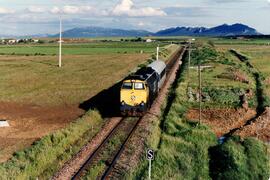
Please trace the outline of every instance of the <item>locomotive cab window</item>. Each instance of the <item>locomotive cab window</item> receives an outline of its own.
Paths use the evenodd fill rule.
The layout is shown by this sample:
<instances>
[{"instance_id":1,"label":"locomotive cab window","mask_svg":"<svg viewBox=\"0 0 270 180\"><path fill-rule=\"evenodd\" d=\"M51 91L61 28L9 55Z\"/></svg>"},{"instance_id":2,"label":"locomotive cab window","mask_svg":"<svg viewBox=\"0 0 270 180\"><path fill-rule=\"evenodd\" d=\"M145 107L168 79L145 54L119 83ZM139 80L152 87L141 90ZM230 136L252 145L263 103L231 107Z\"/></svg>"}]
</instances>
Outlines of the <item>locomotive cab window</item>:
<instances>
[{"instance_id":1,"label":"locomotive cab window","mask_svg":"<svg viewBox=\"0 0 270 180\"><path fill-rule=\"evenodd\" d=\"M141 90L145 89L144 86L144 84L142 83L138 83L138 82L134 84L134 89L137 90Z\"/></svg>"},{"instance_id":2,"label":"locomotive cab window","mask_svg":"<svg viewBox=\"0 0 270 180\"><path fill-rule=\"evenodd\" d=\"M130 82L125 82L124 84L123 82L122 89L132 89L132 83Z\"/></svg>"}]
</instances>

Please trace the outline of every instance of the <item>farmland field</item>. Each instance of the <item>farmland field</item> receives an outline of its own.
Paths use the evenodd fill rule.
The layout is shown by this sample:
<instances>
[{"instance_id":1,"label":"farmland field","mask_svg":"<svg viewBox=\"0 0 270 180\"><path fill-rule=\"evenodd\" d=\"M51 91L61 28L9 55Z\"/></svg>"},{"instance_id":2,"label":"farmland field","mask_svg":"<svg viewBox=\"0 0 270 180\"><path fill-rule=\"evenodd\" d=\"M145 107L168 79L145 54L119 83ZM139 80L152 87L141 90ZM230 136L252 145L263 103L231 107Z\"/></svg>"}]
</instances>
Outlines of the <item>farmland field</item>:
<instances>
[{"instance_id":1,"label":"farmland field","mask_svg":"<svg viewBox=\"0 0 270 180\"><path fill-rule=\"evenodd\" d=\"M34 141L39 138L58 129L62 128L82 115L85 111L79 108L80 103L86 101L104 89L108 88L124 77L140 64L146 62L155 51L156 44L130 43L91 43L87 44L63 44L63 68L57 67L58 59L57 53L59 48L55 45L36 45L0 46L0 111L0 119L8 120L11 127L7 128L2 128L0 134L0 162L7 160L13 152L28 146Z\"/></svg>"}]
</instances>

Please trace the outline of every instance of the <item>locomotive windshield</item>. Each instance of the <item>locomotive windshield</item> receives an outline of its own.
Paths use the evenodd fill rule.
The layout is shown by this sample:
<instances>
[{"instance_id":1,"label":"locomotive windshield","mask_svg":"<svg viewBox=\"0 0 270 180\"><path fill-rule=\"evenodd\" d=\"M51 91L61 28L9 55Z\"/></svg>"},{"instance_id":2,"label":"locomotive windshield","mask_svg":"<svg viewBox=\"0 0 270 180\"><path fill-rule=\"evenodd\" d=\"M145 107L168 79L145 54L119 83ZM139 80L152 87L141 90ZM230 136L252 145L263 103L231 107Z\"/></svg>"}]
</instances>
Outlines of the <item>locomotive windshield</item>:
<instances>
[{"instance_id":1,"label":"locomotive windshield","mask_svg":"<svg viewBox=\"0 0 270 180\"><path fill-rule=\"evenodd\" d=\"M137 90L143 90L144 88L144 84L140 82L139 84L138 82L134 84L134 89Z\"/></svg>"},{"instance_id":2,"label":"locomotive windshield","mask_svg":"<svg viewBox=\"0 0 270 180\"><path fill-rule=\"evenodd\" d=\"M132 83L130 82L124 82L122 88L123 89L132 89Z\"/></svg>"},{"instance_id":3,"label":"locomotive windshield","mask_svg":"<svg viewBox=\"0 0 270 180\"><path fill-rule=\"evenodd\" d=\"M144 90L145 89L144 84L145 83L139 82L134 82L136 83L130 82L124 82L122 86L122 89L127 89L127 90L135 88L133 89L138 90Z\"/></svg>"}]
</instances>

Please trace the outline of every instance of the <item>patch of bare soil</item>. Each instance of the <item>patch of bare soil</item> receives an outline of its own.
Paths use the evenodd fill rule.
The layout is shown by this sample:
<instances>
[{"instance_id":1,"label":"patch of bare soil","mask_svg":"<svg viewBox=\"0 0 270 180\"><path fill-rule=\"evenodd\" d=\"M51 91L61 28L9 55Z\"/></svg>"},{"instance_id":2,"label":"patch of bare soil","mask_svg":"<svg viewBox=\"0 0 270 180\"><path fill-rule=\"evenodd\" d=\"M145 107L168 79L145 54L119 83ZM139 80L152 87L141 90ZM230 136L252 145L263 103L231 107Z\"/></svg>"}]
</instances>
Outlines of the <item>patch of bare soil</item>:
<instances>
[{"instance_id":1,"label":"patch of bare soil","mask_svg":"<svg viewBox=\"0 0 270 180\"><path fill-rule=\"evenodd\" d=\"M227 68L227 72L225 72L217 76L218 78L222 78L231 80L238 81L240 82L249 84L250 82L250 81L247 75L242 72L238 70L236 70L232 68Z\"/></svg>"},{"instance_id":2,"label":"patch of bare soil","mask_svg":"<svg viewBox=\"0 0 270 180\"><path fill-rule=\"evenodd\" d=\"M264 141L269 142L270 142L270 108L268 107L262 114L261 116L260 116L254 121L250 124L236 131L235 134L239 135L242 137L246 137L253 136L258 138Z\"/></svg>"},{"instance_id":3,"label":"patch of bare soil","mask_svg":"<svg viewBox=\"0 0 270 180\"><path fill-rule=\"evenodd\" d=\"M251 119L256 116L256 111L252 109L246 109L240 108L242 109L207 109L202 111L202 123L207 124L215 133L218 137L220 137L230 132L230 130L243 126L248 121ZM189 120L193 121L197 121L199 118L199 110L197 109L192 109L187 112L186 117Z\"/></svg>"},{"instance_id":4,"label":"patch of bare soil","mask_svg":"<svg viewBox=\"0 0 270 180\"><path fill-rule=\"evenodd\" d=\"M51 107L45 107L28 104L21 104L10 102L0 102L0 119L7 120L11 127L6 127L0 128L0 162L3 162L9 159L14 152L31 145L35 141L46 135L64 127L72 121L76 119L85 112L76 105Z\"/></svg>"}]
</instances>

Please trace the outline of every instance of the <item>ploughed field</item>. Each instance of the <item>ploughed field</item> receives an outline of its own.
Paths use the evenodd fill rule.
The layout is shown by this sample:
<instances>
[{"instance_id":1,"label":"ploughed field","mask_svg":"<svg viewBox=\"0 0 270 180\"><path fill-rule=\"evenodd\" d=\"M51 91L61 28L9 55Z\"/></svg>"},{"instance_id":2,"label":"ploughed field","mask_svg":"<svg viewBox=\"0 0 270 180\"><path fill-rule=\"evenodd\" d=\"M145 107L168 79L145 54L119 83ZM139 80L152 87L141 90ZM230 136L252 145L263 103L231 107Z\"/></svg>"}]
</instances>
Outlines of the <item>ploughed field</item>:
<instances>
[{"instance_id":1,"label":"ploughed field","mask_svg":"<svg viewBox=\"0 0 270 180\"><path fill-rule=\"evenodd\" d=\"M62 68L58 68L58 57L57 55L58 49L57 45L34 45L0 46L0 119L8 120L10 127L1 128L0 133L0 162L6 161L10 157L13 152L24 148L30 145L36 140L47 134L64 127L72 121L76 119L84 113L86 109L80 109L79 105L97 94L104 89L108 88L124 77L131 71L139 65L151 57L151 54L155 52L156 44L134 43L102 43L74 44L63 44L63 53Z\"/></svg>"}]
</instances>

